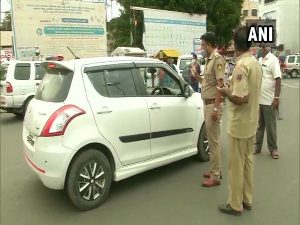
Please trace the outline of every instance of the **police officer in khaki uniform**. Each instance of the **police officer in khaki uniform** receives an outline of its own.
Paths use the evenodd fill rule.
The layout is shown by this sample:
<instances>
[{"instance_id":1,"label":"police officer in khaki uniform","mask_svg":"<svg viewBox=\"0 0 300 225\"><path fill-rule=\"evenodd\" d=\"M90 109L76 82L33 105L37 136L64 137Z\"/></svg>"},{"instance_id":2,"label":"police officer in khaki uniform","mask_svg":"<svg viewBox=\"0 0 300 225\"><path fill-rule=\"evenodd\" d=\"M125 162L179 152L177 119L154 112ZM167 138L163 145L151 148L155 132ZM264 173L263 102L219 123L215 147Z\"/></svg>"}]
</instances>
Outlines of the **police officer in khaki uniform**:
<instances>
[{"instance_id":1,"label":"police officer in khaki uniform","mask_svg":"<svg viewBox=\"0 0 300 225\"><path fill-rule=\"evenodd\" d=\"M226 96L229 100L227 106L227 128L229 148L228 163L228 172L229 192L227 204L223 204L219 206L219 210L224 213L235 215L241 215L243 209L251 210L252 206L253 184L253 154L256 130L258 125L259 113L259 101L262 79L262 69L259 63L249 51L250 43L247 43L247 32L246 27L238 27L234 34L235 51L237 58L236 66L233 72L229 88L225 87L219 89L222 95Z\"/></svg>"},{"instance_id":2,"label":"police officer in khaki uniform","mask_svg":"<svg viewBox=\"0 0 300 225\"><path fill-rule=\"evenodd\" d=\"M216 38L214 34L210 32L208 32L201 36L201 45L207 56L206 61L203 79L199 81L202 83L202 97L204 104L204 109L205 123L208 142L209 147L210 151L210 158L211 166L210 170L204 173L203 175L206 179L201 184L206 187L210 187L215 186L220 184L221 172L220 144L221 121L223 108L223 101L221 95L217 90L217 86L220 87L224 86L223 80L225 72L225 59L215 50L216 44Z\"/></svg>"}]
</instances>

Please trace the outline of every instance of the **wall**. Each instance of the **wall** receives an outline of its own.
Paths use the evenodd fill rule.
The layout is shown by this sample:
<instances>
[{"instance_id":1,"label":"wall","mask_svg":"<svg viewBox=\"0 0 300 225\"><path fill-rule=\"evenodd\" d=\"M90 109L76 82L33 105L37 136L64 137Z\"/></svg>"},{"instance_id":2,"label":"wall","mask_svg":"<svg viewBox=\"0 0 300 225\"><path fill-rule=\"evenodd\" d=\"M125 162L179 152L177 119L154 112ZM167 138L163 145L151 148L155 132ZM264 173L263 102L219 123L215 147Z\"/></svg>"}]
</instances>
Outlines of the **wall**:
<instances>
[{"instance_id":1,"label":"wall","mask_svg":"<svg viewBox=\"0 0 300 225\"><path fill-rule=\"evenodd\" d=\"M258 16L264 19L267 17L274 19L276 19L277 39L277 45L284 44L284 50L288 53L299 53L299 0L276 0L270 3L264 4L264 0L259 4Z\"/></svg>"}]
</instances>

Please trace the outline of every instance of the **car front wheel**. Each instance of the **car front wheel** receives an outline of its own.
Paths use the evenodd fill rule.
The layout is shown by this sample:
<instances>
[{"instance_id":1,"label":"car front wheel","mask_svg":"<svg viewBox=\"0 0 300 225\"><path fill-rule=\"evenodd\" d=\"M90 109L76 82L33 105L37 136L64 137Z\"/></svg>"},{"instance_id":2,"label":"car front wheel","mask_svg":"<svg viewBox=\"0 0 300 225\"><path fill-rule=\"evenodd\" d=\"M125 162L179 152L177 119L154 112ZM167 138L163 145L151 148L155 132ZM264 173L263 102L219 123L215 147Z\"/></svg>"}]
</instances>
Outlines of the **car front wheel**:
<instances>
[{"instance_id":1,"label":"car front wheel","mask_svg":"<svg viewBox=\"0 0 300 225\"><path fill-rule=\"evenodd\" d=\"M206 132L205 124L203 124L201 128L200 133L198 138L198 142L197 146L198 150L197 157L202 161L209 161L210 159L210 155L208 143Z\"/></svg>"},{"instance_id":2,"label":"car front wheel","mask_svg":"<svg viewBox=\"0 0 300 225\"><path fill-rule=\"evenodd\" d=\"M292 70L291 72L291 76L292 78L296 78L298 74L297 71L298 70Z\"/></svg>"},{"instance_id":3,"label":"car front wheel","mask_svg":"<svg viewBox=\"0 0 300 225\"><path fill-rule=\"evenodd\" d=\"M110 164L105 155L99 151L95 150L88 150L81 153L80 154L71 165L68 177L67 178L67 191L68 195L71 200L79 209L83 210L87 210L95 208L102 204L108 196L111 184L112 178L112 173Z\"/></svg>"}]
</instances>

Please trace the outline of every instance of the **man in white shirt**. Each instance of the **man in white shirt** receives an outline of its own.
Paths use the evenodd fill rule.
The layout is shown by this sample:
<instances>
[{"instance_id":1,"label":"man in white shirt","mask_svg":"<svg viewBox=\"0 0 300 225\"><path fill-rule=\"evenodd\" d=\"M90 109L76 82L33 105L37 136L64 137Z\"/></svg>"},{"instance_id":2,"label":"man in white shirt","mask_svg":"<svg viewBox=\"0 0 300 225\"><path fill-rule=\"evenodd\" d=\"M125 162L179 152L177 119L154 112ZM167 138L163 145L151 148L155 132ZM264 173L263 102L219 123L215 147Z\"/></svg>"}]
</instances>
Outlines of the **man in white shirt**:
<instances>
[{"instance_id":1,"label":"man in white shirt","mask_svg":"<svg viewBox=\"0 0 300 225\"><path fill-rule=\"evenodd\" d=\"M259 104L260 104L259 115L260 113L259 123L256 134L256 146L254 154L257 154L261 152L264 136L265 128L267 135L267 145L273 159L279 159L277 144L276 119L276 113L278 112L280 89L281 91L281 74L280 65L277 57L270 52L270 48L265 46L266 45L261 45L262 53L262 58L259 58L259 61L262 67L263 73L261 90Z\"/></svg>"}]
</instances>

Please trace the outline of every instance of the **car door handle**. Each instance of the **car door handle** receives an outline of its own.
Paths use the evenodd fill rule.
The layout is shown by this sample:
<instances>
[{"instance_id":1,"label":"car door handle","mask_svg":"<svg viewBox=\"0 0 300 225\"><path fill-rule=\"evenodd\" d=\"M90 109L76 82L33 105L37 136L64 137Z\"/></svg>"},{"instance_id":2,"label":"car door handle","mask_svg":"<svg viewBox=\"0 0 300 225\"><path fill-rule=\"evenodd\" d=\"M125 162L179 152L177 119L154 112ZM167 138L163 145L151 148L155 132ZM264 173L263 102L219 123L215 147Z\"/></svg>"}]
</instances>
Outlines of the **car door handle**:
<instances>
[{"instance_id":1,"label":"car door handle","mask_svg":"<svg viewBox=\"0 0 300 225\"><path fill-rule=\"evenodd\" d=\"M112 110L109 110L108 107L104 106L103 108L102 106L102 110L97 112L97 114L107 114L112 112Z\"/></svg>"},{"instance_id":2,"label":"car door handle","mask_svg":"<svg viewBox=\"0 0 300 225\"><path fill-rule=\"evenodd\" d=\"M96 113L98 114L107 114L112 112L112 110L103 110L105 111L100 111Z\"/></svg>"},{"instance_id":3,"label":"car door handle","mask_svg":"<svg viewBox=\"0 0 300 225\"><path fill-rule=\"evenodd\" d=\"M152 104L154 105L150 106L150 109L160 109L161 107L156 104Z\"/></svg>"}]
</instances>

